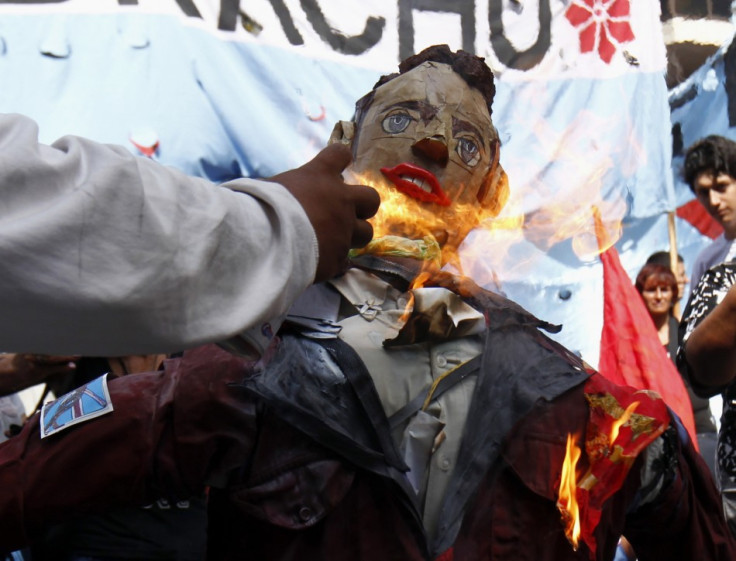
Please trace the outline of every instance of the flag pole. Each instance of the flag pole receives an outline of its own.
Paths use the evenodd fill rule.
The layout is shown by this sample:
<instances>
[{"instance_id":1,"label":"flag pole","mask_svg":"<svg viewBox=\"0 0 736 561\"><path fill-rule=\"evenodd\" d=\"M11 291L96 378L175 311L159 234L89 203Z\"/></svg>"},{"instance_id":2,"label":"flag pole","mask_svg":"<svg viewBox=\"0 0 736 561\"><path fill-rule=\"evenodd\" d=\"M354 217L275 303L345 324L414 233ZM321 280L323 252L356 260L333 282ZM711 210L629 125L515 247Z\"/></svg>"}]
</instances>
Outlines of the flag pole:
<instances>
[{"instance_id":1,"label":"flag pole","mask_svg":"<svg viewBox=\"0 0 736 561\"><path fill-rule=\"evenodd\" d=\"M675 211L668 211L668 224L669 244L670 268L673 272L677 272L678 262L678 255L676 231ZM678 295L675 295L675 300L673 308L673 314L679 321L681 317Z\"/></svg>"}]
</instances>

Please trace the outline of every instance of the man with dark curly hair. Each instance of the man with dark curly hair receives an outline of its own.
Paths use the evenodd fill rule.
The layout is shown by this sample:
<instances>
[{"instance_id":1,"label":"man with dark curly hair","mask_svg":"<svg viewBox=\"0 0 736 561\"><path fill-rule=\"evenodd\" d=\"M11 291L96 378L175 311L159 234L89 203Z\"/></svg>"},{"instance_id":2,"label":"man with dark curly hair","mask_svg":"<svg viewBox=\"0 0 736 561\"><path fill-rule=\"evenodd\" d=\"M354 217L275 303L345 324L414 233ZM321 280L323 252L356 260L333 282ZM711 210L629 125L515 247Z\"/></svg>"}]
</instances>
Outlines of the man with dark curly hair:
<instances>
[{"instance_id":1,"label":"man with dark curly hair","mask_svg":"<svg viewBox=\"0 0 736 561\"><path fill-rule=\"evenodd\" d=\"M732 243L736 236L736 142L722 136L710 135L696 142L687 150L682 172L683 178L706 210L724 230L722 234L700 252L694 263L691 278L691 293L705 271L717 264L732 260L736 254L736 246Z\"/></svg>"},{"instance_id":2,"label":"man with dark curly hair","mask_svg":"<svg viewBox=\"0 0 736 561\"><path fill-rule=\"evenodd\" d=\"M678 367L688 381L688 386L701 401L720 395L723 406L717 441L715 463L715 475L721 495L724 512L732 531L736 536L736 400L736 386L733 382L734 372L730 361L724 358L724 353L709 348L702 342L727 341L732 331L723 327L728 323L723 318L733 297L726 297L735 280L736 236L736 142L722 136L710 135L696 142L687 150L682 175L708 213L723 227L723 233L701 251L693 266L691 291L679 328ZM721 320L707 319L711 312ZM691 337L697 331L699 335Z\"/></svg>"}]
</instances>

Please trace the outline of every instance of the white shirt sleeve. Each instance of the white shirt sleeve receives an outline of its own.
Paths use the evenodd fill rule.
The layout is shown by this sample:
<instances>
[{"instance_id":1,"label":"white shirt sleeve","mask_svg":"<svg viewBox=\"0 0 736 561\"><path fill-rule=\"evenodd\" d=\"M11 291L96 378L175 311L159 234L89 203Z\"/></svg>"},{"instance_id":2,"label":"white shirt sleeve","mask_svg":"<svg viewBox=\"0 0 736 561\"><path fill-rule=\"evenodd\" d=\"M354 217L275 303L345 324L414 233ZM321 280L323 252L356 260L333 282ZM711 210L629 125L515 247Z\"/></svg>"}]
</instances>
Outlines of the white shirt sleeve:
<instances>
[{"instance_id":1,"label":"white shirt sleeve","mask_svg":"<svg viewBox=\"0 0 736 561\"><path fill-rule=\"evenodd\" d=\"M39 144L36 124L21 116L0 114L0 329L0 350L57 354L118 355L179 350L206 342L218 341L285 312L293 300L313 281L318 258L316 235L302 207L286 189L275 183L243 179L224 184L238 190L224 189L143 158L135 157L122 147L98 144L78 137L64 137L50 146Z\"/></svg>"}]
</instances>

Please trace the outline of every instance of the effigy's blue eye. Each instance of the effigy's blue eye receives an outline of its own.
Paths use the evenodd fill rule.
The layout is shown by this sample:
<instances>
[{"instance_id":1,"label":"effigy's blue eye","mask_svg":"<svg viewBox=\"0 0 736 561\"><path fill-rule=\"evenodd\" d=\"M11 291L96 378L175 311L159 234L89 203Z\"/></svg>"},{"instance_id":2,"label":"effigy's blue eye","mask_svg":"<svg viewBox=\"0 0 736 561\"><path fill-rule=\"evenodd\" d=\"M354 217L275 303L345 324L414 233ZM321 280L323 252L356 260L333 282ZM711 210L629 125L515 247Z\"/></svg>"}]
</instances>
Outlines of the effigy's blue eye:
<instances>
[{"instance_id":1,"label":"effigy's blue eye","mask_svg":"<svg viewBox=\"0 0 736 561\"><path fill-rule=\"evenodd\" d=\"M479 162L480 158L479 150L477 144L472 140L468 138L459 138L456 150L461 159L468 165L473 166Z\"/></svg>"},{"instance_id":2,"label":"effigy's blue eye","mask_svg":"<svg viewBox=\"0 0 736 561\"><path fill-rule=\"evenodd\" d=\"M404 132L412 121L414 120L411 116L405 113L395 113L386 117L382 122L382 128L386 133L393 134Z\"/></svg>"}]
</instances>

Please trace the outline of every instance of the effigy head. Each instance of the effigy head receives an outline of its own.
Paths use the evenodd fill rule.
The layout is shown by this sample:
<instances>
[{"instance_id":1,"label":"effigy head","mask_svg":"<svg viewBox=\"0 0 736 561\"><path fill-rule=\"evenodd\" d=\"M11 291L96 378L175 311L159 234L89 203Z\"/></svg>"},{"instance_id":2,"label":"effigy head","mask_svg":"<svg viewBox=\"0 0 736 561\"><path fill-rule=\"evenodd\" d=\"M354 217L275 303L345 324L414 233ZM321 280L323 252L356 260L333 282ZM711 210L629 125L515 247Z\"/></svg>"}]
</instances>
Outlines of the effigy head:
<instances>
[{"instance_id":1,"label":"effigy head","mask_svg":"<svg viewBox=\"0 0 736 561\"><path fill-rule=\"evenodd\" d=\"M445 45L429 48L401 62L400 73L382 77L372 91L358 101L353 121L337 123L331 141L351 145L354 159L348 170L360 181L375 186L381 194L383 204L375 222L376 235L395 235L415 239L431 236L441 246L457 247L471 229L483 219L497 215L508 198L508 182L499 162L499 138L491 117L491 106L495 90L492 72L481 58L463 51L453 52Z\"/></svg>"}]
</instances>

